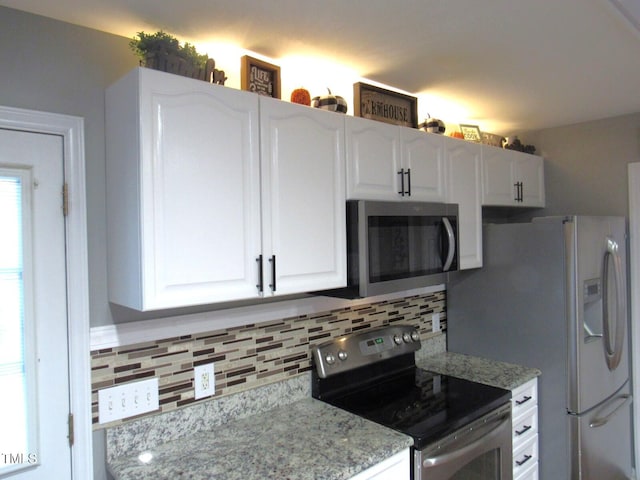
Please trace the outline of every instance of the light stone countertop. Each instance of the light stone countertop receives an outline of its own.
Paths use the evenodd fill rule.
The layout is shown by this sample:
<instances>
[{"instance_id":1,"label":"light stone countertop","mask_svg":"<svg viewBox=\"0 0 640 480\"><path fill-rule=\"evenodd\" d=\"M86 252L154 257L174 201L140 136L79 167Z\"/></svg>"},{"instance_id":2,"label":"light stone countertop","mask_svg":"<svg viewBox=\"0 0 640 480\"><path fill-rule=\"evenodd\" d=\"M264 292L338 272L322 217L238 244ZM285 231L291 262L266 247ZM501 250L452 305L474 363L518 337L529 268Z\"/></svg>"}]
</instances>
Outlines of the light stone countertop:
<instances>
[{"instance_id":1,"label":"light stone countertop","mask_svg":"<svg viewBox=\"0 0 640 480\"><path fill-rule=\"evenodd\" d=\"M116 480L268 480L345 480L411 446L412 438L311 398L310 374L164 414L147 417L107 430L107 453L109 470ZM541 374L537 369L444 351L446 347L442 336L423 343L423 347L416 355L417 366L425 369L511 390ZM141 452L150 452L155 457L146 465L137 458Z\"/></svg>"},{"instance_id":2,"label":"light stone countertop","mask_svg":"<svg viewBox=\"0 0 640 480\"><path fill-rule=\"evenodd\" d=\"M109 468L116 480L237 480L295 479L300 480L345 480L411 446L411 438L311 398L306 398L263 413L229 422L209 431L201 431L187 437L162 444L149 451L155 456L149 463L145 464L138 460L138 455L123 455L110 459Z\"/></svg>"},{"instance_id":3,"label":"light stone countertop","mask_svg":"<svg viewBox=\"0 0 640 480\"><path fill-rule=\"evenodd\" d=\"M419 367L433 372L452 376L505 389L512 390L532 379L538 377L542 372L538 369L502 362L451 352L422 356L416 355L416 362Z\"/></svg>"}]
</instances>

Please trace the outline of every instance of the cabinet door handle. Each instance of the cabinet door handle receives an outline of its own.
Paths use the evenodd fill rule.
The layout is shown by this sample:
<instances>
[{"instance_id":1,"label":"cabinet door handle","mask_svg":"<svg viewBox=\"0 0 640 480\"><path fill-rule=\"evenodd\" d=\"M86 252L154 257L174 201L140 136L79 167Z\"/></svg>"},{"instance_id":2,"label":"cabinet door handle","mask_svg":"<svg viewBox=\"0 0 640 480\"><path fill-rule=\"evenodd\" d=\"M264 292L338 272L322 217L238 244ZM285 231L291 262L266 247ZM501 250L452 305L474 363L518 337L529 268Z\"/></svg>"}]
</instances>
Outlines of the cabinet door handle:
<instances>
[{"instance_id":1,"label":"cabinet door handle","mask_svg":"<svg viewBox=\"0 0 640 480\"><path fill-rule=\"evenodd\" d=\"M404 170L402 167L397 173L399 176L400 174L401 187L399 192L397 193L404 197L405 193L404 174Z\"/></svg>"},{"instance_id":2,"label":"cabinet door handle","mask_svg":"<svg viewBox=\"0 0 640 480\"><path fill-rule=\"evenodd\" d=\"M521 399L523 400L516 400L516 402L515 402L518 406L523 404L531 400L532 398L532 396L525 396Z\"/></svg>"},{"instance_id":3,"label":"cabinet door handle","mask_svg":"<svg viewBox=\"0 0 640 480\"><path fill-rule=\"evenodd\" d=\"M525 454L523 459L515 462L518 466L522 466L523 465L532 458L532 455L529 455Z\"/></svg>"},{"instance_id":4,"label":"cabinet door handle","mask_svg":"<svg viewBox=\"0 0 640 480\"><path fill-rule=\"evenodd\" d=\"M519 436L525 433L531 429L533 427L529 425L524 425L524 428L521 430L515 430L515 434Z\"/></svg>"},{"instance_id":5,"label":"cabinet door handle","mask_svg":"<svg viewBox=\"0 0 640 480\"><path fill-rule=\"evenodd\" d=\"M519 196L519 201L522 202L523 202L523 182L518 182L520 183Z\"/></svg>"},{"instance_id":6,"label":"cabinet door handle","mask_svg":"<svg viewBox=\"0 0 640 480\"><path fill-rule=\"evenodd\" d=\"M407 195L410 196L411 196L411 170L410 168L406 170L407 180Z\"/></svg>"},{"instance_id":7,"label":"cabinet door handle","mask_svg":"<svg viewBox=\"0 0 640 480\"><path fill-rule=\"evenodd\" d=\"M264 286L263 277L263 255L261 254L256 258L256 262L258 262L258 283L256 286L258 290L259 293L263 293L263 284Z\"/></svg>"},{"instance_id":8,"label":"cabinet door handle","mask_svg":"<svg viewBox=\"0 0 640 480\"><path fill-rule=\"evenodd\" d=\"M269 286L274 293L276 290L276 257L277 256L273 255L272 256L269 260L269 261L272 265L272 274L271 283Z\"/></svg>"}]
</instances>

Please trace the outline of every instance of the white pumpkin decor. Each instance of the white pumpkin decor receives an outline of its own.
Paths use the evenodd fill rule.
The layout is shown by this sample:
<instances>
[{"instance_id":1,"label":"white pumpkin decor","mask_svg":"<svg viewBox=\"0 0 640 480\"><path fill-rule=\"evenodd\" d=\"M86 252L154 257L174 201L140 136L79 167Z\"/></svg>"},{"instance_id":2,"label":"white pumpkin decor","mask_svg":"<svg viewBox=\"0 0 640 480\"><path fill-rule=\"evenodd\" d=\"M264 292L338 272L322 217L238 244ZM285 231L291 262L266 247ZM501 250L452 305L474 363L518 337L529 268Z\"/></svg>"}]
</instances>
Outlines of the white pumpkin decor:
<instances>
[{"instance_id":1,"label":"white pumpkin decor","mask_svg":"<svg viewBox=\"0 0 640 480\"><path fill-rule=\"evenodd\" d=\"M428 117L423 123L419 125L419 128L424 131L430 133L443 134L446 130L444 122L442 120Z\"/></svg>"},{"instance_id":2,"label":"white pumpkin decor","mask_svg":"<svg viewBox=\"0 0 640 480\"><path fill-rule=\"evenodd\" d=\"M327 95L313 97L311 101L311 107L318 108L324 110L346 114L347 110L347 104L344 98L340 96L334 95L331 92L327 87L328 93Z\"/></svg>"}]
</instances>

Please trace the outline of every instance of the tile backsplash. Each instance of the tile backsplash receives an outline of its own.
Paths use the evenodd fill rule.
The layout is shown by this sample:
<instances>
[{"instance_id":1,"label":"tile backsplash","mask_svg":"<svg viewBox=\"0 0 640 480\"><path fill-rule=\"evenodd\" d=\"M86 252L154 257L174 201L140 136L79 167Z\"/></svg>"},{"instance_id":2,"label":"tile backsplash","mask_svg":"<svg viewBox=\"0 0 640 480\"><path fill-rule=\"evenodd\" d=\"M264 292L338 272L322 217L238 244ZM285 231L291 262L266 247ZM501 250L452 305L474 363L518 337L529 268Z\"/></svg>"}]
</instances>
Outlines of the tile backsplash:
<instances>
[{"instance_id":1,"label":"tile backsplash","mask_svg":"<svg viewBox=\"0 0 640 480\"><path fill-rule=\"evenodd\" d=\"M244 326L146 342L138 344L92 351L92 410L94 429L118 425L121 421L100 425L98 421L98 390L120 384L155 376L159 378L159 396L160 410L150 414L168 412L190 404L207 400L212 397L194 400L193 366L210 363L215 364L215 396L218 397L281 381L311 370L311 346L348 333L395 323L415 325L420 330L423 340L441 333L432 331L432 316L439 313L441 330L446 329L445 290L432 293L379 302Z\"/></svg>"}]
</instances>

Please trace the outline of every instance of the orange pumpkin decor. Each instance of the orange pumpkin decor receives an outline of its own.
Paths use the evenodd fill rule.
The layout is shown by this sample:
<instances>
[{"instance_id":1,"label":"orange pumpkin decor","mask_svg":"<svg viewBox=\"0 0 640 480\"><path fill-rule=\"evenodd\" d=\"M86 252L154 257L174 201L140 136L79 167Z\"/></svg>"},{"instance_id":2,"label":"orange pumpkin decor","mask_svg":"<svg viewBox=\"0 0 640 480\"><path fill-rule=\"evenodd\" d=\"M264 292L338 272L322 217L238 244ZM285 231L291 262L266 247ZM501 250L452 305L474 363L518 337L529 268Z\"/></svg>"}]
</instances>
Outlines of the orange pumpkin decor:
<instances>
[{"instance_id":1,"label":"orange pumpkin decor","mask_svg":"<svg viewBox=\"0 0 640 480\"><path fill-rule=\"evenodd\" d=\"M450 136L455 138L464 139L464 135L459 131L453 131L450 135Z\"/></svg>"},{"instance_id":2,"label":"orange pumpkin decor","mask_svg":"<svg viewBox=\"0 0 640 480\"><path fill-rule=\"evenodd\" d=\"M309 91L303 88L299 88L292 91L291 96L291 102L309 106L311 105L311 99Z\"/></svg>"}]
</instances>

